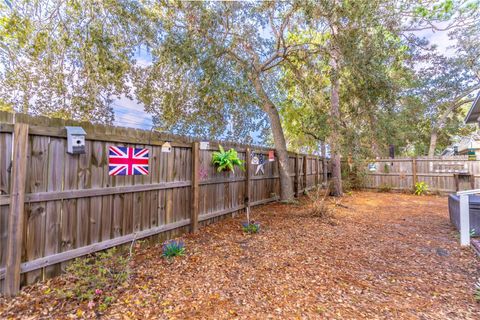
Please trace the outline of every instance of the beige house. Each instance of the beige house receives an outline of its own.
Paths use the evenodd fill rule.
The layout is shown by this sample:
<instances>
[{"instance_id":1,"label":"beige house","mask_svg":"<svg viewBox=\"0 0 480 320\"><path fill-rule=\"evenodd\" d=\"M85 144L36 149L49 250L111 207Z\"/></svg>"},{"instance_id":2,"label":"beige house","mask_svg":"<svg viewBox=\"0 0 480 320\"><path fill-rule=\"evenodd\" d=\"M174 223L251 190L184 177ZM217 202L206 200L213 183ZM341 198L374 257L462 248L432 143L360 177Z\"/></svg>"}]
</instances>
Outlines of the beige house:
<instances>
[{"instance_id":1,"label":"beige house","mask_svg":"<svg viewBox=\"0 0 480 320\"><path fill-rule=\"evenodd\" d=\"M471 135L464 137L457 137L458 141L453 144L445 149L441 154L441 156L466 155L467 155L469 149L473 149L478 159L480 160L480 132L476 132Z\"/></svg>"}]
</instances>

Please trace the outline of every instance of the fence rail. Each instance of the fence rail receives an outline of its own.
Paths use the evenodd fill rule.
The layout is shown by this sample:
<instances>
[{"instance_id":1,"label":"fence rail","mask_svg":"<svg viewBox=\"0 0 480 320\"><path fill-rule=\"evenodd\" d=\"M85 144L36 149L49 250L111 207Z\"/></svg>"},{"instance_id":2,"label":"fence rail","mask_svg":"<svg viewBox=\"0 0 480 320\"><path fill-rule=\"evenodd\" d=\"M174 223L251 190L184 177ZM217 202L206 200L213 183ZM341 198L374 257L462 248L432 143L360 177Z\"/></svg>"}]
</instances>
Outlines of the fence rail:
<instances>
[{"instance_id":1,"label":"fence rail","mask_svg":"<svg viewBox=\"0 0 480 320\"><path fill-rule=\"evenodd\" d=\"M414 158L384 159L378 159L371 161L367 169L367 175L365 187L370 188L389 188L395 190L410 190L414 189L417 182L424 182L428 185L429 190L450 193L465 189L480 188L480 161L469 161L466 156L456 156L454 157Z\"/></svg>"},{"instance_id":2,"label":"fence rail","mask_svg":"<svg viewBox=\"0 0 480 320\"><path fill-rule=\"evenodd\" d=\"M142 238L161 234L161 238L170 238L191 230L195 231L199 224L210 223L223 216L241 211L247 206L259 205L278 199L280 187L277 161L264 163L264 173L257 172L248 160L246 172L240 171L218 173L211 164L212 152L216 150L216 141L211 141L208 149L200 150L198 141L187 137L164 135L151 131L105 126L17 114L0 112L0 276L3 293L15 294L21 284L27 284L59 274L67 261L74 258ZM149 176L109 176L108 149L113 145L149 149ZM321 157L291 153L289 161L296 194L323 182L323 169ZM80 125L86 132L86 154L72 155L67 153L66 131L63 126ZM222 142L223 147L235 147L241 159L249 160L251 153L267 153L273 149ZM22 123L29 131L23 139L16 133ZM171 152L162 152L162 146L167 140L172 145ZM22 158L26 171L21 170Z\"/></svg>"}]
</instances>

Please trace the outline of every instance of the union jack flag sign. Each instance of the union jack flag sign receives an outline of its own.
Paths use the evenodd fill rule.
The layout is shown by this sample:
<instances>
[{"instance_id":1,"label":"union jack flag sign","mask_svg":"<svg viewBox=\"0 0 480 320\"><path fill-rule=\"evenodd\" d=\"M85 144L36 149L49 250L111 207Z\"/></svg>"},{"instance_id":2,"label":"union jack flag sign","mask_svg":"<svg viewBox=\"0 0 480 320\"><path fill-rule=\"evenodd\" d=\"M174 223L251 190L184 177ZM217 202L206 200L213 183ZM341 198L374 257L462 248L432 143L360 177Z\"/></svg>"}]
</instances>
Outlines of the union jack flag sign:
<instances>
[{"instance_id":1,"label":"union jack flag sign","mask_svg":"<svg viewBox=\"0 0 480 320\"><path fill-rule=\"evenodd\" d=\"M135 148L110 146L109 149L109 175L113 176L118 175L148 175L149 151L148 149Z\"/></svg>"}]
</instances>

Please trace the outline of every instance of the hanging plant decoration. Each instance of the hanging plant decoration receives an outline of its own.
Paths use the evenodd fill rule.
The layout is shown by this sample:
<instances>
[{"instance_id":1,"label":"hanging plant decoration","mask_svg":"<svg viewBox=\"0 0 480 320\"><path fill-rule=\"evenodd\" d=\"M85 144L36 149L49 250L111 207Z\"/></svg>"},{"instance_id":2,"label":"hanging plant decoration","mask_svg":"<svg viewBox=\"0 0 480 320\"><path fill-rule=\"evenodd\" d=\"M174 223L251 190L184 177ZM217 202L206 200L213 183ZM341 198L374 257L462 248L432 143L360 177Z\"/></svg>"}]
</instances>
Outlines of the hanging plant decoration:
<instances>
[{"instance_id":1,"label":"hanging plant decoration","mask_svg":"<svg viewBox=\"0 0 480 320\"><path fill-rule=\"evenodd\" d=\"M242 170L245 171L243 164L244 164L244 161L239 159L236 150L232 149L225 151L221 145L219 145L219 152L213 152L212 158L212 162L217 168L218 172L226 171L230 171L234 172L234 167L237 166Z\"/></svg>"}]
</instances>

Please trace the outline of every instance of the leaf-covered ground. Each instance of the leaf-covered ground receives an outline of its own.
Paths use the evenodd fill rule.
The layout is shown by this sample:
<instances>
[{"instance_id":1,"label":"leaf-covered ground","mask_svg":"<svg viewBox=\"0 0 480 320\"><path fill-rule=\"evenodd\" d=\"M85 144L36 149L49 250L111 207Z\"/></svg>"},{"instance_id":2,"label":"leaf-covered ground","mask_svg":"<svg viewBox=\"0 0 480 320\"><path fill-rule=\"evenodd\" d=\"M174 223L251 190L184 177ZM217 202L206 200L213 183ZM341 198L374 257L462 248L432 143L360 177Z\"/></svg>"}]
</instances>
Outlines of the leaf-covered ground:
<instances>
[{"instance_id":1,"label":"leaf-covered ground","mask_svg":"<svg viewBox=\"0 0 480 320\"><path fill-rule=\"evenodd\" d=\"M139 249L134 255L132 280L122 289L113 305L102 315L96 315L84 304L80 305L56 298L51 292L62 284L61 277L47 283L26 287L21 296L13 300L0 300L0 318L75 318L100 316L106 319L335 319L480 319L480 305L473 299L474 285L480 275L480 261L470 249L461 249L458 244L457 234L449 223L446 197L364 192L357 192L342 199L341 205L330 204L335 210L335 217L331 219L318 218L307 213L304 205L288 205L274 204L253 209L254 219L262 224L260 234L244 235L239 224L245 217L224 220L204 228L196 235L185 236L186 256L170 261L161 258L161 245Z\"/></svg>"}]
</instances>

